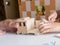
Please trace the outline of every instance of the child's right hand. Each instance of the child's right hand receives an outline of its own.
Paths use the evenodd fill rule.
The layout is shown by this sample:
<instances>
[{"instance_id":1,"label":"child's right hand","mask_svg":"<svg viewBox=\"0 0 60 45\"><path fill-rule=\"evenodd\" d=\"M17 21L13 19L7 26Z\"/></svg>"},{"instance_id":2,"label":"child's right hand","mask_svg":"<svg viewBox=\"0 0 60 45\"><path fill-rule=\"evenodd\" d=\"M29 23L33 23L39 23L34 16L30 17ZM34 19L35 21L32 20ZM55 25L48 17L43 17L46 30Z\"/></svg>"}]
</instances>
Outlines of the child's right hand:
<instances>
[{"instance_id":1,"label":"child's right hand","mask_svg":"<svg viewBox=\"0 0 60 45\"><path fill-rule=\"evenodd\" d=\"M43 22L44 23L40 24L39 29L40 33L45 33L56 32L60 32L60 23L56 22L50 22L44 19L43 18Z\"/></svg>"}]
</instances>

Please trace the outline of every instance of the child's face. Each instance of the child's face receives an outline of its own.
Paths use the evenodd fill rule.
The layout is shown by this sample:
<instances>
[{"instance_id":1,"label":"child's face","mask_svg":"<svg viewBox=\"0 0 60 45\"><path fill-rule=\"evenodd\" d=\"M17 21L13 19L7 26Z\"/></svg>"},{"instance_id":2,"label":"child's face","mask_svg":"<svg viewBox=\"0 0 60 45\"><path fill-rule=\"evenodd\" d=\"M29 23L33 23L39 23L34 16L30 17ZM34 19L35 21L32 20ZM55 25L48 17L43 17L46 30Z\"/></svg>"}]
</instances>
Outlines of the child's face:
<instances>
[{"instance_id":1,"label":"child's face","mask_svg":"<svg viewBox=\"0 0 60 45\"><path fill-rule=\"evenodd\" d=\"M10 22L9 26L10 24L10 27L18 28L19 24L18 22L14 21L12 22Z\"/></svg>"}]
</instances>

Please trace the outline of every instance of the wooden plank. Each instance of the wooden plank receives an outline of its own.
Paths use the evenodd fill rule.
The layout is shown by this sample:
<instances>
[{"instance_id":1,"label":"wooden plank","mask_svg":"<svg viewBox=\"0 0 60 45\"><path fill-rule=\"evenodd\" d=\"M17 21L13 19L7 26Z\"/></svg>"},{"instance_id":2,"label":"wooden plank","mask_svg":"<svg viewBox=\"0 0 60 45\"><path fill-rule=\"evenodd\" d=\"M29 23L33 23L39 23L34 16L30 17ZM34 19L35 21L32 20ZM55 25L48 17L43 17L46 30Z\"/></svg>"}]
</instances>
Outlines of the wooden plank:
<instances>
[{"instance_id":1,"label":"wooden plank","mask_svg":"<svg viewBox=\"0 0 60 45\"><path fill-rule=\"evenodd\" d=\"M31 17L31 12L29 10L27 13L27 17Z\"/></svg>"},{"instance_id":2,"label":"wooden plank","mask_svg":"<svg viewBox=\"0 0 60 45\"><path fill-rule=\"evenodd\" d=\"M35 2L34 1L30 1L31 5L30 3L31 9L33 12L35 9Z\"/></svg>"},{"instance_id":3,"label":"wooden plank","mask_svg":"<svg viewBox=\"0 0 60 45\"><path fill-rule=\"evenodd\" d=\"M51 0L50 3L50 10L55 10L55 0Z\"/></svg>"},{"instance_id":4,"label":"wooden plank","mask_svg":"<svg viewBox=\"0 0 60 45\"><path fill-rule=\"evenodd\" d=\"M40 5L44 5L44 0L40 0Z\"/></svg>"}]
</instances>

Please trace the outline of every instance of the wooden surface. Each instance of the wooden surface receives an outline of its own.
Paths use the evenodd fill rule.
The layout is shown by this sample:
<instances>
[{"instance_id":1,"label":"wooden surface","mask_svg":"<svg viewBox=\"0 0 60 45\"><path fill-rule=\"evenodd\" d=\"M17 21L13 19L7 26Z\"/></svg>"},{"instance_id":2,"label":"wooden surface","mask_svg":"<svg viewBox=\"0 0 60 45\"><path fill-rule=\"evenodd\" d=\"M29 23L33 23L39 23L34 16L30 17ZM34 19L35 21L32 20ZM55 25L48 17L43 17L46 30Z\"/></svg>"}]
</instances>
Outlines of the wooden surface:
<instances>
[{"instance_id":1,"label":"wooden surface","mask_svg":"<svg viewBox=\"0 0 60 45\"><path fill-rule=\"evenodd\" d=\"M23 1L23 2L20 0L18 0L19 9L20 17L23 17L23 12L26 13L26 16L32 17L31 12L34 12L33 15L34 15L37 17L34 17L38 19L40 18L38 17L42 15L37 16L36 15L35 12L34 13L35 9L35 1L34 3L35 0L30 1L30 6L31 10L30 11L26 11L26 4L27 0ZM55 10L55 0L50 0L50 5L46 6L48 5L45 5L46 12L46 16L47 18L50 14L50 10ZM39 0L40 4L39 2L39 5L44 5L45 1L44 3L44 0ZM28 7L29 7L29 6L28 5Z\"/></svg>"}]
</instances>

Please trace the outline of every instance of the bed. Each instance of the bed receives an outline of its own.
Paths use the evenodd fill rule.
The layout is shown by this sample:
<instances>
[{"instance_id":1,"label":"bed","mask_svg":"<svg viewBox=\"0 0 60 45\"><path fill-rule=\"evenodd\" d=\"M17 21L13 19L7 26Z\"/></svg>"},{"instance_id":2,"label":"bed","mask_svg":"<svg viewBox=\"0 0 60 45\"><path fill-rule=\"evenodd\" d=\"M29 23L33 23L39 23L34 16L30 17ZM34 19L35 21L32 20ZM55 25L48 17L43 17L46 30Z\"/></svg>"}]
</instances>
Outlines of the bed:
<instances>
[{"instance_id":1,"label":"bed","mask_svg":"<svg viewBox=\"0 0 60 45\"><path fill-rule=\"evenodd\" d=\"M60 38L55 36L57 35L55 34L50 34L38 35L21 35L6 33L8 34L1 35L0 38L0 45L60 45Z\"/></svg>"}]
</instances>

